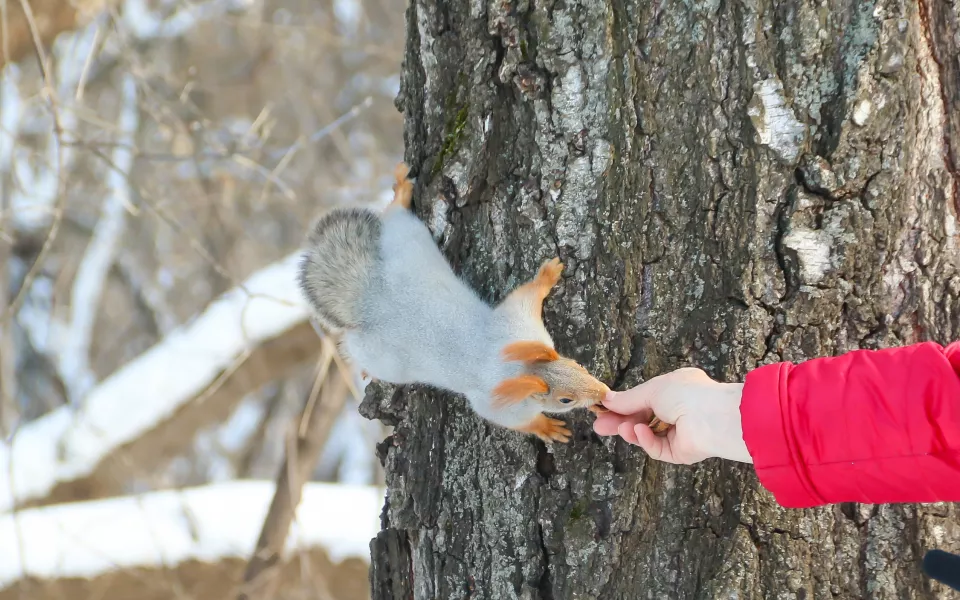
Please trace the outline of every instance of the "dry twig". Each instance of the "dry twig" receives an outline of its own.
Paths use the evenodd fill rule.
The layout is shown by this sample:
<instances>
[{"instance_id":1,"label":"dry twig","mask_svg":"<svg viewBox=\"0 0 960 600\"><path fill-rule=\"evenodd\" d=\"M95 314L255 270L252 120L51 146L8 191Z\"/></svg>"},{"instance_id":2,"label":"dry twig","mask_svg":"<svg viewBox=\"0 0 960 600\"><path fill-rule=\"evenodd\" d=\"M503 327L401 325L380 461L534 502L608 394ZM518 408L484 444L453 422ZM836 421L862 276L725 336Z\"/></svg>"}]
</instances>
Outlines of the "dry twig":
<instances>
[{"instance_id":1,"label":"dry twig","mask_svg":"<svg viewBox=\"0 0 960 600\"><path fill-rule=\"evenodd\" d=\"M347 383L349 372L343 372L333 359L335 354L327 351L318 365L318 375L298 425L294 427L283 464L280 469L274 497L262 528L260 538L247 566L242 587L238 594L238 600L270 599L274 597L285 542L301 496L302 488L312 472L337 416L344 405L349 389ZM319 399L315 404L314 397Z\"/></svg>"}]
</instances>

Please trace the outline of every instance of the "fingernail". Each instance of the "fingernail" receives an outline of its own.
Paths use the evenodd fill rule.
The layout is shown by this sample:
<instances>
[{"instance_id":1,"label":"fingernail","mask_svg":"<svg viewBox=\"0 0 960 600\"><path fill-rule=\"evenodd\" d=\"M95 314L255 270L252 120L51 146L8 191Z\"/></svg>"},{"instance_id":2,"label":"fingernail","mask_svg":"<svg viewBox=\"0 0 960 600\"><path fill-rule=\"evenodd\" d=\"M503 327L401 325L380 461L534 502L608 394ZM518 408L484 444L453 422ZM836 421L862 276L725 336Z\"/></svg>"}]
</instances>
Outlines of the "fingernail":
<instances>
[{"instance_id":1,"label":"fingernail","mask_svg":"<svg viewBox=\"0 0 960 600\"><path fill-rule=\"evenodd\" d=\"M617 393L617 392L610 390L612 391L608 391L604 398L603 398L601 402L605 405L610 402L611 402L615 401Z\"/></svg>"}]
</instances>

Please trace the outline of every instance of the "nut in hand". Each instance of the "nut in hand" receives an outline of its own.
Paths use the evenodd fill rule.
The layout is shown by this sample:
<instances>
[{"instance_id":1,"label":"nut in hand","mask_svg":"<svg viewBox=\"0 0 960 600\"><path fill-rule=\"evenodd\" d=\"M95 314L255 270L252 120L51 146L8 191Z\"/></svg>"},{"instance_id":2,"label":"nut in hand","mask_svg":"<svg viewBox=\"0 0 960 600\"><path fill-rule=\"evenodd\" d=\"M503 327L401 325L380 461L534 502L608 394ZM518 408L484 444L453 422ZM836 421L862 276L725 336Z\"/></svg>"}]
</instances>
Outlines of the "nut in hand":
<instances>
[{"instance_id":1,"label":"nut in hand","mask_svg":"<svg viewBox=\"0 0 960 600\"><path fill-rule=\"evenodd\" d=\"M656 435L661 436L665 435L667 431L671 428L671 424L664 422L654 415L648 424L648 425Z\"/></svg>"}]
</instances>

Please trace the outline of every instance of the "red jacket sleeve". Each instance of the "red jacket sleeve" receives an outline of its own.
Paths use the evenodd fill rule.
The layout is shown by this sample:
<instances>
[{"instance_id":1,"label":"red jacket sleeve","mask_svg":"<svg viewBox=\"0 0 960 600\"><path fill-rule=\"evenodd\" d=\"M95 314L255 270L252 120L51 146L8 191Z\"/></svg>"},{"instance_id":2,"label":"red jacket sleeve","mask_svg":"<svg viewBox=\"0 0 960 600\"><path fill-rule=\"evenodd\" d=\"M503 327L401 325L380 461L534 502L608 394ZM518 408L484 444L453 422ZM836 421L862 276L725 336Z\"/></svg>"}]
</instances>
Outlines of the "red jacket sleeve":
<instances>
[{"instance_id":1,"label":"red jacket sleeve","mask_svg":"<svg viewBox=\"0 0 960 600\"><path fill-rule=\"evenodd\" d=\"M859 350L836 357L820 358L797 364L781 363L762 366L746 376L741 405L744 440L752 458L760 481L783 506L795 508L850 501L872 503L960 501L960 341L945 348L931 341L906 347L874 351Z\"/></svg>"}]
</instances>

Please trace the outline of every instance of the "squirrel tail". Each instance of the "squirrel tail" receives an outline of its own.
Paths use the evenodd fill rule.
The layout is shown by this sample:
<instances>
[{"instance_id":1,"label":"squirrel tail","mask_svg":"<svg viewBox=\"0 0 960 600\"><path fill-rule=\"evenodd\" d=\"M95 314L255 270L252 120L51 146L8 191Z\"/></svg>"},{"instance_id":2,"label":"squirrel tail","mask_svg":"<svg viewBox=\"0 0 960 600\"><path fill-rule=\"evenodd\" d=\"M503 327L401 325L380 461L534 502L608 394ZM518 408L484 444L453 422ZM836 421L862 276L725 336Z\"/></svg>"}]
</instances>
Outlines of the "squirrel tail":
<instances>
[{"instance_id":1,"label":"squirrel tail","mask_svg":"<svg viewBox=\"0 0 960 600\"><path fill-rule=\"evenodd\" d=\"M361 325L361 303L379 259L379 243L381 232L381 223L378 216L370 210L358 208L340 208L329 212L318 220L309 236L299 267L298 282L302 293L322 325L333 331L355 328Z\"/></svg>"}]
</instances>

